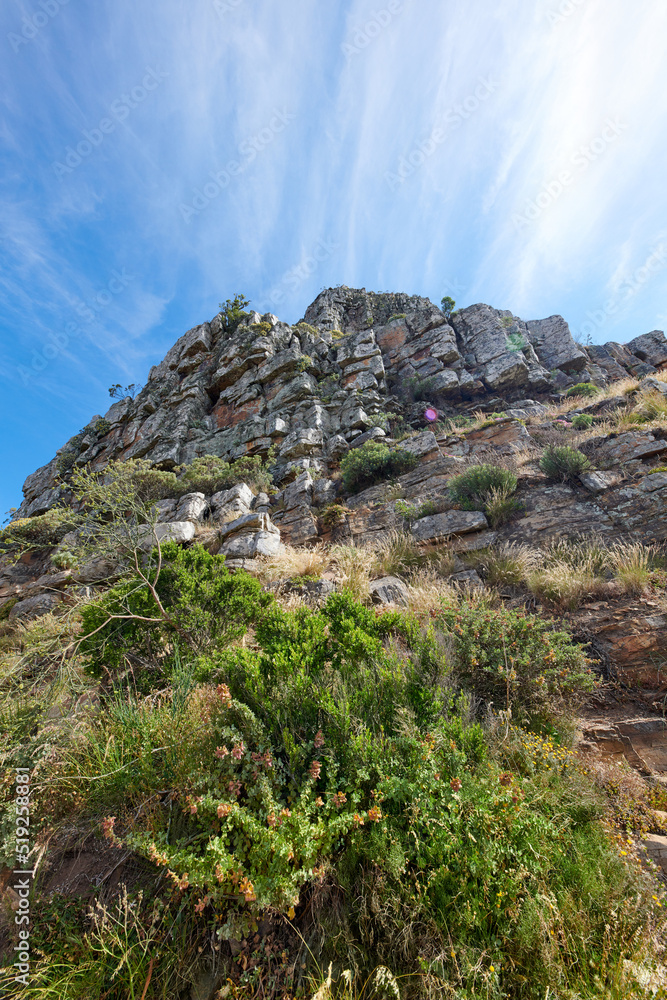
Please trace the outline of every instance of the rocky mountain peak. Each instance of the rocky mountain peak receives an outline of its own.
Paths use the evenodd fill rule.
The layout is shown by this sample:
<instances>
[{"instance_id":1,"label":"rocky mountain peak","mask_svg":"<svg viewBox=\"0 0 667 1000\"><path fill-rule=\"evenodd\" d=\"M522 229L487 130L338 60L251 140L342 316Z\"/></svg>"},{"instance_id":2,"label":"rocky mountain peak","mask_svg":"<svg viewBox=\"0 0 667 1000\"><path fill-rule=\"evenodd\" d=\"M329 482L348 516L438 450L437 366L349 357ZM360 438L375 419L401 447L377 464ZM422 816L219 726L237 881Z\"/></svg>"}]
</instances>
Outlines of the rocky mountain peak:
<instances>
[{"instance_id":1,"label":"rocky mountain peak","mask_svg":"<svg viewBox=\"0 0 667 1000\"><path fill-rule=\"evenodd\" d=\"M150 372L145 386L136 397L115 401L103 418L97 415L59 451L52 461L27 478L18 517L32 516L46 511L66 494L68 472L74 465L102 468L113 459L145 458L165 470L191 463L197 456L212 455L229 460L275 452L274 478L279 484L307 470L322 474L364 433L385 437L386 413L400 416L413 429L424 428L424 407L429 404L444 416L471 409L503 411L525 398L550 399L577 381L605 385L624 376L650 374L667 361L667 342L662 331L652 331L624 345L612 343L587 348L575 343L565 320L559 316L525 321L509 312L480 303L447 316L427 298L399 293L379 293L341 286L323 291L307 309L303 321L291 326L272 314L247 313L231 333L223 313L185 333Z\"/></svg>"}]
</instances>

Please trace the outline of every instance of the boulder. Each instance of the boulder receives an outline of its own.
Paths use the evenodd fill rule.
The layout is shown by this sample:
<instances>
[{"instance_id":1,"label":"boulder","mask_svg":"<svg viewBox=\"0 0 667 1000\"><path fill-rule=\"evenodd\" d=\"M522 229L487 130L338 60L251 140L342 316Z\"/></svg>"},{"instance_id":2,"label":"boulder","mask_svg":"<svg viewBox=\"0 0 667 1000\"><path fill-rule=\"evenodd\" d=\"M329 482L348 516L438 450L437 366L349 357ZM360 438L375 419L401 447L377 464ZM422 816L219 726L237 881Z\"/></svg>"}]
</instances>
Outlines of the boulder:
<instances>
[{"instance_id":1,"label":"boulder","mask_svg":"<svg viewBox=\"0 0 667 1000\"><path fill-rule=\"evenodd\" d=\"M399 443L398 449L408 452L423 460L427 460L430 458L439 458L441 453L434 433L430 430L426 430Z\"/></svg>"},{"instance_id":2,"label":"boulder","mask_svg":"<svg viewBox=\"0 0 667 1000\"><path fill-rule=\"evenodd\" d=\"M11 609L7 618L11 621L29 621L47 614L53 611L62 600L61 594L50 592L46 592L18 601Z\"/></svg>"},{"instance_id":3,"label":"boulder","mask_svg":"<svg viewBox=\"0 0 667 1000\"><path fill-rule=\"evenodd\" d=\"M195 524L191 521L174 521L165 523L159 522L152 527L148 525L142 526L139 530L139 545L142 550L151 550L157 543L174 542L182 544L192 541L196 533Z\"/></svg>"},{"instance_id":4,"label":"boulder","mask_svg":"<svg viewBox=\"0 0 667 1000\"><path fill-rule=\"evenodd\" d=\"M220 491L211 497L210 504L212 519L216 522L233 519L248 512L253 501L253 494L249 486L244 483L240 483L225 491Z\"/></svg>"},{"instance_id":5,"label":"boulder","mask_svg":"<svg viewBox=\"0 0 667 1000\"><path fill-rule=\"evenodd\" d=\"M482 580L474 569L468 569L451 574L448 578L449 583L468 589L484 589L484 584Z\"/></svg>"},{"instance_id":6,"label":"boulder","mask_svg":"<svg viewBox=\"0 0 667 1000\"><path fill-rule=\"evenodd\" d=\"M618 474L610 472L593 471L584 473L579 476L580 481L590 492L595 493L601 492L619 484L621 478Z\"/></svg>"},{"instance_id":7,"label":"boulder","mask_svg":"<svg viewBox=\"0 0 667 1000\"><path fill-rule=\"evenodd\" d=\"M371 581L369 589L371 597L374 603L381 604L394 604L407 605L409 600L409 593L407 587L399 578L393 576L390 576Z\"/></svg>"},{"instance_id":8,"label":"boulder","mask_svg":"<svg viewBox=\"0 0 667 1000\"><path fill-rule=\"evenodd\" d=\"M503 418L490 425L466 434L465 439L471 452L491 450L506 454L511 454L523 451L535 443L523 424L510 418Z\"/></svg>"},{"instance_id":9,"label":"boulder","mask_svg":"<svg viewBox=\"0 0 667 1000\"><path fill-rule=\"evenodd\" d=\"M657 368L667 363L667 339L662 331L657 330L635 338L626 345L628 350L642 361L646 362Z\"/></svg>"},{"instance_id":10,"label":"boulder","mask_svg":"<svg viewBox=\"0 0 667 1000\"><path fill-rule=\"evenodd\" d=\"M606 462L621 465L633 460L641 460L661 454L667 450L667 441L658 439L651 433L647 431L630 431L613 438L602 441L598 449Z\"/></svg>"},{"instance_id":11,"label":"boulder","mask_svg":"<svg viewBox=\"0 0 667 1000\"><path fill-rule=\"evenodd\" d=\"M418 542L428 542L438 540L453 535L460 535L480 531L489 527L485 516L482 512L453 510L445 513L428 516L417 520L412 527L412 533Z\"/></svg>"},{"instance_id":12,"label":"boulder","mask_svg":"<svg viewBox=\"0 0 667 1000\"><path fill-rule=\"evenodd\" d=\"M559 369L568 372L579 371L584 368L588 362L588 358L583 349L574 342L567 322L558 314L545 319L526 322L529 338L541 363L549 370Z\"/></svg>"},{"instance_id":13,"label":"boulder","mask_svg":"<svg viewBox=\"0 0 667 1000\"><path fill-rule=\"evenodd\" d=\"M184 495L179 501L173 516L173 521L189 521L198 522L202 520L206 511L208 508L208 504L203 493L197 492Z\"/></svg>"},{"instance_id":14,"label":"boulder","mask_svg":"<svg viewBox=\"0 0 667 1000\"><path fill-rule=\"evenodd\" d=\"M223 526L220 530L220 537L222 541L220 553L233 559L251 559L260 556L273 556L280 550L280 530L271 520L268 514L258 511L253 511Z\"/></svg>"}]
</instances>

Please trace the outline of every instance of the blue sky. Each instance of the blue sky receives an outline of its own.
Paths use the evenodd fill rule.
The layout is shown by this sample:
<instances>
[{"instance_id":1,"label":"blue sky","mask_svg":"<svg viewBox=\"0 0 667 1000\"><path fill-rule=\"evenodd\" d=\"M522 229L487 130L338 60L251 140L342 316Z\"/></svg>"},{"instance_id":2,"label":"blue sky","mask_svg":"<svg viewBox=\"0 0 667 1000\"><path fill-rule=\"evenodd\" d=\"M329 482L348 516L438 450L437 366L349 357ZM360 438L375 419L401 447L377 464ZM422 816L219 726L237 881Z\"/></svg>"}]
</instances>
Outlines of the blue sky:
<instances>
[{"instance_id":1,"label":"blue sky","mask_svg":"<svg viewBox=\"0 0 667 1000\"><path fill-rule=\"evenodd\" d=\"M665 216L667 5L658 0L544 0L318 0L94 0L4 0L0 14L2 105L0 124L0 414L2 433L0 512L20 503L22 481L86 422L109 407L108 385L141 381L183 331L215 315L219 302L238 291L251 298L253 307L295 322L322 288L337 284L456 298L458 306L483 301L531 320L561 312L576 332L597 342L624 340L667 324L667 220Z\"/></svg>"}]
</instances>

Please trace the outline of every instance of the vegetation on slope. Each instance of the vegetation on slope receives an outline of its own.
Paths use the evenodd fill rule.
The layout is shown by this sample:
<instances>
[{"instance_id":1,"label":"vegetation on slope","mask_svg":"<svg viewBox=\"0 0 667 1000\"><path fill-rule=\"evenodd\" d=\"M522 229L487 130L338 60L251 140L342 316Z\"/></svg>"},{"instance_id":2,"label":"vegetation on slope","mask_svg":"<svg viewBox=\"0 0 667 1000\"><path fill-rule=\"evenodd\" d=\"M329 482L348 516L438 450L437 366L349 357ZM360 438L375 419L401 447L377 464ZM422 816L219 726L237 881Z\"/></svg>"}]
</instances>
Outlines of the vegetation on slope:
<instances>
[{"instance_id":1,"label":"vegetation on slope","mask_svg":"<svg viewBox=\"0 0 667 1000\"><path fill-rule=\"evenodd\" d=\"M658 955L663 915L652 877L627 857L618 837L633 830L626 811L621 821L567 743L571 707L595 684L583 649L550 619L505 609L487 598L441 588L420 612L376 610L348 591L332 594L321 607L283 606L243 570L230 574L222 557L168 543L147 556L143 547L155 510L120 471L116 478L78 477L82 545L125 548L119 581L65 613L9 630L2 639L3 765L31 768L35 845L57 860L59 844L101 843L108 865L86 897L40 890L33 902L35 974L23 997L110 1000L211 996L383 995L451 998L638 997L652 995L639 982ZM13 864L13 787L8 776L4 784L3 858ZM130 866L124 888L108 889L117 866ZM0 984L12 991L14 970L7 966Z\"/></svg>"}]
</instances>

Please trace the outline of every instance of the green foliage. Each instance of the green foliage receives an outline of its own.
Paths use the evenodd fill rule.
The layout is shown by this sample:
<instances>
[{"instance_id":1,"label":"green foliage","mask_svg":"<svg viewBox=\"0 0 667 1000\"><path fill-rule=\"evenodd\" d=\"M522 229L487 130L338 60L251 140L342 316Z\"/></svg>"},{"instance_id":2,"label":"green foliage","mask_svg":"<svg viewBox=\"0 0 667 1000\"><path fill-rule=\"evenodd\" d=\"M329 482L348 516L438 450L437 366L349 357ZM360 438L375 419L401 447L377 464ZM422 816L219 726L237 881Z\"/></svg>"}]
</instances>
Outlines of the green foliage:
<instances>
[{"instance_id":1,"label":"green foliage","mask_svg":"<svg viewBox=\"0 0 667 1000\"><path fill-rule=\"evenodd\" d=\"M425 501L422 505L414 504L398 499L395 504L395 510L409 525L413 524L418 519L438 513L438 506L432 501Z\"/></svg>"},{"instance_id":2,"label":"green foliage","mask_svg":"<svg viewBox=\"0 0 667 1000\"><path fill-rule=\"evenodd\" d=\"M493 702L496 708L511 708L514 718L531 725L547 724L553 721L563 709L567 699L576 691L591 691L594 686L594 680L581 647L574 643L570 634L556 629L551 621L502 608L484 609L466 602L446 607L440 619L455 642L455 668L458 679L478 697Z\"/></svg>"},{"instance_id":3,"label":"green foliage","mask_svg":"<svg viewBox=\"0 0 667 1000\"><path fill-rule=\"evenodd\" d=\"M241 323L249 315L246 308L250 305L250 301L241 294L235 294L233 299L228 299L218 305L221 312L222 329L225 334L232 335Z\"/></svg>"},{"instance_id":4,"label":"green foliage","mask_svg":"<svg viewBox=\"0 0 667 1000\"><path fill-rule=\"evenodd\" d=\"M572 419L572 426L578 430L585 430L592 426L593 422L593 416L590 414L582 414L584 413L575 415Z\"/></svg>"},{"instance_id":5,"label":"green foliage","mask_svg":"<svg viewBox=\"0 0 667 1000\"><path fill-rule=\"evenodd\" d=\"M94 427L95 434L100 438L108 434L112 427L112 424L105 418L100 418L95 422Z\"/></svg>"},{"instance_id":6,"label":"green foliage","mask_svg":"<svg viewBox=\"0 0 667 1000\"><path fill-rule=\"evenodd\" d=\"M29 518L21 518L13 521L0 531L0 551L4 549L17 549L25 551L30 549L55 545L59 543L67 533L71 531L80 524L81 518L69 508L53 508L44 514Z\"/></svg>"},{"instance_id":7,"label":"green foliage","mask_svg":"<svg viewBox=\"0 0 667 1000\"><path fill-rule=\"evenodd\" d=\"M190 982L193 957L209 937L251 942L263 918L310 922L309 953L321 967L351 968L361 982L379 965L390 966L406 984L435 987L441 996L544 1000L545 995L607 998L619 984L618 971L655 932L649 877L626 865L600 822L604 805L569 751L488 713L487 733L470 717L475 704L490 700L518 718L553 730L553 708L590 683L585 657L569 636L546 620L463 600L449 604L425 627L403 612L376 613L344 593L333 594L322 608L286 610L251 595L229 614L217 558L165 546L166 566L174 570L163 596L165 608L202 640L194 651L165 624L160 649L143 650L142 669L149 670L155 658L169 661L169 685L143 699L118 689L75 730L65 751L50 742L51 780L35 774L35 814L100 829L111 845L133 851L152 870L162 898L154 901L108 897L83 926L68 913L36 908L34 996L97 997L179 997ZM238 648L224 648L248 605L252 605L253 641ZM269 951L260 956L263 996L285 996L272 986ZM217 957L221 983L237 975L224 950ZM635 995L620 983L617 1000ZM291 949L288 933L279 946Z\"/></svg>"},{"instance_id":8,"label":"green foliage","mask_svg":"<svg viewBox=\"0 0 667 1000\"><path fill-rule=\"evenodd\" d=\"M497 528L508 522L514 515L523 508L523 504L513 496L514 487L511 484L488 490L484 505L484 512L492 528Z\"/></svg>"},{"instance_id":9,"label":"green foliage","mask_svg":"<svg viewBox=\"0 0 667 1000\"><path fill-rule=\"evenodd\" d=\"M296 369L297 373L303 373L309 370L313 365L313 359L308 355L303 354L300 358L297 364Z\"/></svg>"},{"instance_id":10,"label":"green foliage","mask_svg":"<svg viewBox=\"0 0 667 1000\"><path fill-rule=\"evenodd\" d=\"M78 561L76 556L70 550L62 550L54 553L51 557L51 562L57 569L62 570L71 569L76 566Z\"/></svg>"},{"instance_id":11,"label":"green foliage","mask_svg":"<svg viewBox=\"0 0 667 1000\"><path fill-rule=\"evenodd\" d=\"M321 519L323 524L326 529L331 529L344 523L348 514L352 512L346 505L339 503L333 503L326 506L321 513Z\"/></svg>"},{"instance_id":12,"label":"green foliage","mask_svg":"<svg viewBox=\"0 0 667 1000\"><path fill-rule=\"evenodd\" d=\"M406 319L406 313L394 313L388 317L386 323L388 324L396 320L402 320Z\"/></svg>"},{"instance_id":13,"label":"green foliage","mask_svg":"<svg viewBox=\"0 0 667 1000\"><path fill-rule=\"evenodd\" d=\"M128 397L133 399L142 391L142 385L133 383L123 387L120 383L117 383L108 388L108 390L110 397L121 400Z\"/></svg>"},{"instance_id":14,"label":"green foliage","mask_svg":"<svg viewBox=\"0 0 667 1000\"><path fill-rule=\"evenodd\" d=\"M347 335L343 331L336 329L331 331L332 338L334 341L338 341L344 338Z\"/></svg>"},{"instance_id":15,"label":"green foliage","mask_svg":"<svg viewBox=\"0 0 667 1000\"><path fill-rule=\"evenodd\" d=\"M393 412L383 412L372 415L369 419L369 427L379 427L386 430L391 422L396 420L397 414Z\"/></svg>"},{"instance_id":16,"label":"green foliage","mask_svg":"<svg viewBox=\"0 0 667 1000\"><path fill-rule=\"evenodd\" d=\"M546 447L539 463L541 471L551 480L564 482L575 479L583 472L590 468L591 463L582 452L569 446L555 446L551 445Z\"/></svg>"},{"instance_id":17,"label":"green foliage","mask_svg":"<svg viewBox=\"0 0 667 1000\"><path fill-rule=\"evenodd\" d=\"M297 333L304 333L309 334L316 339L320 339L321 336L318 330L313 326L309 324L304 321L300 321L295 328Z\"/></svg>"},{"instance_id":18,"label":"green foliage","mask_svg":"<svg viewBox=\"0 0 667 1000\"><path fill-rule=\"evenodd\" d=\"M356 492L383 480L398 476L415 468L418 463L418 458L412 454L401 449L390 450L387 445L371 439L359 447L348 451L341 460L340 466L345 489L350 492Z\"/></svg>"},{"instance_id":19,"label":"green foliage","mask_svg":"<svg viewBox=\"0 0 667 1000\"><path fill-rule=\"evenodd\" d=\"M18 603L18 597L12 597L5 600L0 607L0 622L4 622L9 618L9 614L14 606Z\"/></svg>"},{"instance_id":20,"label":"green foliage","mask_svg":"<svg viewBox=\"0 0 667 1000\"><path fill-rule=\"evenodd\" d=\"M456 304L454 299L449 296L444 296L441 301L441 309L446 319L450 318L452 314Z\"/></svg>"},{"instance_id":21,"label":"green foliage","mask_svg":"<svg viewBox=\"0 0 667 1000\"><path fill-rule=\"evenodd\" d=\"M145 690L161 680L171 667L170 647L179 642L197 651L212 646L223 647L241 638L249 625L274 599L264 593L258 581L245 572L229 573L223 556L213 556L200 546L184 549L172 542L162 545L162 565L153 590L142 576L136 575L109 589L100 599L85 606L82 612L82 635L80 651L86 657L89 673L98 677L107 672L116 673L126 666L143 668L137 679L140 687Z\"/></svg>"},{"instance_id":22,"label":"green foliage","mask_svg":"<svg viewBox=\"0 0 667 1000\"><path fill-rule=\"evenodd\" d=\"M437 383L437 376L425 377L414 376L406 380L405 385L409 394L414 401L429 401L436 390L434 387Z\"/></svg>"},{"instance_id":23,"label":"green foliage","mask_svg":"<svg viewBox=\"0 0 667 1000\"><path fill-rule=\"evenodd\" d=\"M518 508L518 504L511 498L517 487L517 477L510 471L491 464L474 465L449 481L448 488L451 499L463 509L487 511L499 524Z\"/></svg>"},{"instance_id":24,"label":"green foliage","mask_svg":"<svg viewBox=\"0 0 667 1000\"><path fill-rule=\"evenodd\" d=\"M600 393L600 388L592 383L585 382L583 383L578 383L568 388L565 394L568 397L591 397Z\"/></svg>"},{"instance_id":25,"label":"green foliage","mask_svg":"<svg viewBox=\"0 0 667 1000\"><path fill-rule=\"evenodd\" d=\"M514 353L522 351L529 346L529 344L524 336L519 332L514 332L507 335L507 343L508 351Z\"/></svg>"},{"instance_id":26,"label":"green foliage","mask_svg":"<svg viewBox=\"0 0 667 1000\"><path fill-rule=\"evenodd\" d=\"M208 496L243 482L259 491L267 491L273 482L273 478L267 467L273 456L271 451L265 460L260 456L245 456L232 463L216 456L208 455L195 458L191 464L178 467L176 471L180 473L173 496L193 492L201 492Z\"/></svg>"}]
</instances>

